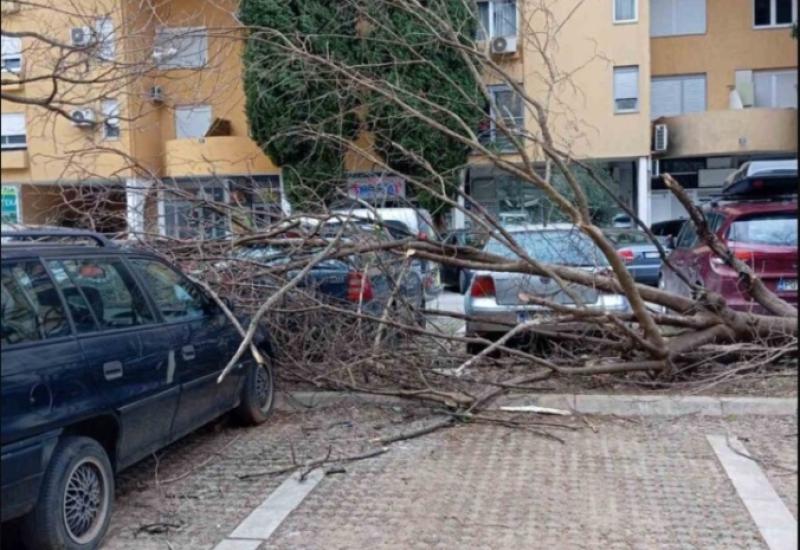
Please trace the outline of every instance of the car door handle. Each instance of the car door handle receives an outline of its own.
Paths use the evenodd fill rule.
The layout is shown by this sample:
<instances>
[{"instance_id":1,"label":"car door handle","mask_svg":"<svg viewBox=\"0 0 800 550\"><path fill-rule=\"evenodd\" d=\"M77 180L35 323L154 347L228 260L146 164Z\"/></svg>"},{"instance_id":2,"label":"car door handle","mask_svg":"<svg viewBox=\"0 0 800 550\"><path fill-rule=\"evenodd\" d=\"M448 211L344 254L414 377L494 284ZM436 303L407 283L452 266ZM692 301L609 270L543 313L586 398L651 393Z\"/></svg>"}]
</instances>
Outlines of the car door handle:
<instances>
[{"instance_id":1,"label":"car door handle","mask_svg":"<svg viewBox=\"0 0 800 550\"><path fill-rule=\"evenodd\" d=\"M196 356L195 349L193 345L187 345L182 347L181 351L182 357L185 361L189 361L194 360Z\"/></svg>"},{"instance_id":2,"label":"car door handle","mask_svg":"<svg viewBox=\"0 0 800 550\"><path fill-rule=\"evenodd\" d=\"M104 376L106 380L114 380L123 377L123 365L121 361L116 360L114 361L106 362L103 366L103 370Z\"/></svg>"}]
</instances>

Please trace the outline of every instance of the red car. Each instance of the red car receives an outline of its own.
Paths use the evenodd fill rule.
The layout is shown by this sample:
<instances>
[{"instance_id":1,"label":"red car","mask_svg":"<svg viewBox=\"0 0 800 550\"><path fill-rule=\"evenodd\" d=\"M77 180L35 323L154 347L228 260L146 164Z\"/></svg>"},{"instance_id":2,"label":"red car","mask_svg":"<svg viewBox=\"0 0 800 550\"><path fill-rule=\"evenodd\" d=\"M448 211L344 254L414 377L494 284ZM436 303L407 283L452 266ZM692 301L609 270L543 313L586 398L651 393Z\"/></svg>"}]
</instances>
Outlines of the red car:
<instances>
[{"instance_id":1,"label":"red car","mask_svg":"<svg viewBox=\"0 0 800 550\"><path fill-rule=\"evenodd\" d=\"M797 197L784 195L787 175L771 179L754 172L753 167L744 167L743 177L735 178L723 191L724 202L714 203L704 211L711 229L725 242L738 258L748 263L770 289L787 302L797 305L798 255L798 208ZM674 250L669 257L670 263L692 282L720 294L733 309L765 313L764 309L755 302L739 281L736 272L714 255L698 237L693 223L687 222L677 237ZM660 288L684 295L690 295L690 289L673 271L664 266L659 283ZM790 176L796 194L796 163L794 175ZM769 194L769 188L780 190L781 194ZM724 193L733 188L737 193ZM780 188L776 184L783 182Z\"/></svg>"}]
</instances>

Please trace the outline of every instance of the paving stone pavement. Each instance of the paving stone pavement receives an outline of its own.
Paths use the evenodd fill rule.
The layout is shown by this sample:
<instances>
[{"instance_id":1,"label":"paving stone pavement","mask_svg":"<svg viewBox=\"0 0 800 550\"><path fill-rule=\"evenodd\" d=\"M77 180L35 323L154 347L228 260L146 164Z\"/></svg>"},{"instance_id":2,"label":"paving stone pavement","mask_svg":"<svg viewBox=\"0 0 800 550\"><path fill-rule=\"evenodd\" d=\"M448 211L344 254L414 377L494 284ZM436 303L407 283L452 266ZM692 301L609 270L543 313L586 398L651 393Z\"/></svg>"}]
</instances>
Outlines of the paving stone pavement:
<instances>
[{"instance_id":1,"label":"paving stone pavement","mask_svg":"<svg viewBox=\"0 0 800 550\"><path fill-rule=\"evenodd\" d=\"M595 418L591 420L597 431L559 433L565 444L497 426L467 426L408 443L375 460L357 465L347 476L326 478L263 547L273 549L417 548L614 549L765 548L764 543L706 441L704 433L727 433L755 441L754 433L796 433L796 419L770 418L713 421L693 418L631 422ZM797 451L775 450L785 460Z\"/></svg>"},{"instance_id":2,"label":"paving stone pavement","mask_svg":"<svg viewBox=\"0 0 800 550\"><path fill-rule=\"evenodd\" d=\"M326 476L259 549L268 549L562 549L760 549L766 546L705 438L708 433L736 435L757 459L793 515L797 518L797 417L680 417L676 418L550 417L518 415L520 419L564 424L575 429L550 429L564 444L525 431L484 424L469 424L392 445L388 454L345 465L346 473ZM278 411L270 422L257 428L241 429L222 422L205 428L122 474L117 485L116 511L103 550L209 550L225 539L289 474L240 480L239 475L282 467L314 458L353 454L376 447L375 438L425 424L425 409L343 402L333 406L290 413Z\"/></svg>"}]
</instances>

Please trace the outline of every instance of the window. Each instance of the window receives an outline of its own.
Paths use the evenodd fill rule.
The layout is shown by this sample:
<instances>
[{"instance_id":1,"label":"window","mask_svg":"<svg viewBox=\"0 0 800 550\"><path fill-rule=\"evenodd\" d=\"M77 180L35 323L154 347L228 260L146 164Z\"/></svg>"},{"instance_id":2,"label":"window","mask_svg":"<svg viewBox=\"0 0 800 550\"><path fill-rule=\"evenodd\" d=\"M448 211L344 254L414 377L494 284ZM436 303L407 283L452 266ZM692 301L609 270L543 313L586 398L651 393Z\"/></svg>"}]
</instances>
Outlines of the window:
<instances>
[{"instance_id":1,"label":"window","mask_svg":"<svg viewBox=\"0 0 800 550\"><path fill-rule=\"evenodd\" d=\"M85 287L81 289L76 286L69 277L61 262L62 261L53 260L46 262L54 278L57 285L61 291L68 308L74 324L75 328L78 333L85 333L97 330L97 323L87 298L86 294L91 295L95 290L89 287Z\"/></svg>"},{"instance_id":2,"label":"window","mask_svg":"<svg viewBox=\"0 0 800 550\"><path fill-rule=\"evenodd\" d=\"M22 56L21 39L17 37L3 36L0 39L0 68L3 72L20 73L22 69Z\"/></svg>"},{"instance_id":3,"label":"window","mask_svg":"<svg viewBox=\"0 0 800 550\"><path fill-rule=\"evenodd\" d=\"M728 240L738 243L794 247L798 246L798 221L796 215L784 214L769 214L737 219L728 230Z\"/></svg>"},{"instance_id":4,"label":"window","mask_svg":"<svg viewBox=\"0 0 800 550\"><path fill-rule=\"evenodd\" d=\"M157 67L162 69L181 68L203 68L207 62L207 30L203 27L193 28L187 27L185 28L161 28L157 30L155 38L155 45L153 54Z\"/></svg>"},{"instance_id":5,"label":"window","mask_svg":"<svg viewBox=\"0 0 800 550\"><path fill-rule=\"evenodd\" d=\"M225 208L227 190L224 184L217 183L198 187L182 187L182 194L172 193L164 199L164 228L167 236L182 239L192 239L196 238L207 239L222 238L229 234L229 225L227 213ZM219 208L212 208L216 202Z\"/></svg>"},{"instance_id":6,"label":"window","mask_svg":"<svg viewBox=\"0 0 800 550\"><path fill-rule=\"evenodd\" d=\"M103 137L108 140L117 139L120 137L120 133L119 104L117 100L105 100L101 102L101 107L103 118Z\"/></svg>"},{"instance_id":7,"label":"window","mask_svg":"<svg viewBox=\"0 0 800 550\"><path fill-rule=\"evenodd\" d=\"M686 113L706 111L706 75L687 75L685 76L663 77L653 78L651 84L651 119L656 119L665 116L674 116Z\"/></svg>"},{"instance_id":8,"label":"window","mask_svg":"<svg viewBox=\"0 0 800 550\"><path fill-rule=\"evenodd\" d=\"M212 113L211 106L205 105L176 106L175 114L176 137L180 139L204 137L208 131L212 122L211 117Z\"/></svg>"},{"instance_id":9,"label":"window","mask_svg":"<svg viewBox=\"0 0 800 550\"><path fill-rule=\"evenodd\" d=\"M0 144L2 149L23 149L27 147L26 134L26 126L24 113L2 113L0 120Z\"/></svg>"},{"instance_id":10,"label":"window","mask_svg":"<svg viewBox=\"0 0 800 550\"><path fill-rule=\"evenodd\" d=\"M693 221L687 221L682 227L677 237L676 248L692 248L697 242L698 235L695 227Z\"/></svg>"},{"instance_id":11,"label":"window","mask_svg":"<svg viewBox=\"0 0 800 550\"><path fill-rule=\"evenodd\" d=\"M779 71L758 71L753 73L754 91L754 105L758 107L781 108L797 108L797 74L795 70L783 70Z\"/></svg>"},{"instance_id":12,"label":"window","mask_svg":"<svg viewBox=\"0 0 800 550\"><path fill-rule=\"evenodd\" d=\"M631 22L636 22L638 19L638 0L614 0L613 5L613 20L616 23Z\"/></svg>"},{"instance_id":13,"label":"window","mask_svg":"<svg viewBox=\"0 0 800 550\"><path fill-rule=\"evenodd\" d=\"M280 180L280 176L260 176L241 182L233 182L230 203L231 215L236 217L237 223L253 228L266 228L272 223L276 222L282 217Z\"/></svg>"},{"instance_id":14,"label":"window","mask_svg":"<svg viewBox=\"0 0 800 550\"><path fill-rule=\"evenodd\" d=\"M60 298L50 278L43 265L37 261L3 264L0 279L0 339L3 345L14 344L70 335L70 327Z\"/></svg>"},{"instance_id":15,"label":"window","mask_svg":"<svg viewBox=\"0 0 800 550\"><path fill-rule=\"evenodd\" d=\"M115 56L115 32L113 19L106 17L97 19L95 25L95 31L98 43L98 57L103 60L113 60Z\"/></svg>"},{"instance_id":16,"label":"window","mask_svg":"<svg viewBox=\"0 0 800 550\"><path fill-rule=\"evenodd\" d=\"M169 267L159 261L140 259L132 259L131 263L135 271L147 287L163 317L167 322L192 320L204 317L211 308L211 302L198 287Z\"/></svg>"},{"instance_id":17,"label":"window","mask_svg":"<svg viewBox=\"0 0 800 550\"><path fill-rule=\"evenodd\" d=\"M787 26L797 21L797 0L754 0L754 27L770 27Z\"/></svg>"},{"instance_id":18,"label":"window","mask_svg":"<svg viewBox=\"0 0 800 550\"><path fill-rule=\"evenodd\" d=\"M489 117L484 122L479 130L478 136L482 143L487 144L491 143L501 149L514 149L514 144L507 133L520 133L524 128L524 115L522 98L514 90L507 86L490 86L491 101L489 107ZM498 121L502 121L505 131L501 127Z\"/></svg>"},{"instance_id":19,"label":"window","mask_svg":"<svg viewBox=\"0 0 800 550\"><path fill-rule=\"evenodd\" d=\"M638 100L638 84L639 70L638 66L629 66L625 67L615 67L613 75L614 103L615 113L637 112L639 108Z\"/></svg>"},{"instance_id":20,"label":"window","mask_svg":"<svg viewBox=\"0 0 800 550\"><path fill-rule=\"evenodd\" d=\"M516 0L486 0L477 2L479 25L476 36L476 40L480 41L497 37L515 37L517 34L517 11Z\"/></svg>"},{"instance_id":21,"label":"window","mask_svg":"<svg viewBox=\"0 0 800 550\"><path fill-rule=\"evenodd\" d=\"M706 30L706 0L650 0L650 18L651 24L650 33L652 37L657 37L692 34L704 34Z\"/></svg>"},{"instance_id":22,"label":"window","mask_svg":"<svg viewBox=\"0 0 800 550\"><path fill-rule=\"evenodd\" d=\"M90 304L94 317L102 330L128 327L151 323L154 319L140 290L123 264L119 260L87 259L85 260L65 260L60 263L71 281Z\"/></svg>"}]
</instances>

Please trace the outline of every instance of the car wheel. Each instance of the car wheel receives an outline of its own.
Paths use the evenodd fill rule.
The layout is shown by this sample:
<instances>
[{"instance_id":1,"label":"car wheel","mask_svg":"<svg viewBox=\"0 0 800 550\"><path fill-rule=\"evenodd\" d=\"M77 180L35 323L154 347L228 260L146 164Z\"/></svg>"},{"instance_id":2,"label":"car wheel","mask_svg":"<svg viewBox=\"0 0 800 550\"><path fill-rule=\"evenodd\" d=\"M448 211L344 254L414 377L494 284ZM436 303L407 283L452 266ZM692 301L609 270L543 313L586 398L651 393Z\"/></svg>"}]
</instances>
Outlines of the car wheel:
<instances>
[{"instance_id":1,"label":"car wheel","mask_svg":"<svg viewBox=\"0 0 800 550\"><path fill-rule=\"evenodd\" d=\"M468 283L466 274L463 270L459 270L458 289L460 294L465 294L467 290Z\"/></svg>"},{"instance_id":2,"label":"car wheel","mask_svg":"<svg viewBox=\"0 0 800 550\"><path fill-rule=\"evenodd\" d=\"M265 365L253 362L248 369L243 390L241 402L235 412L239 419L246 425L257 425L266 421L270 414L274 403L274 378L270 357L262 352L262 356L266 359Z\"/></svg>"},{"instance_id":3,"label":"car wheel","mask_svg":"<svg viewBox=\"0 0 800 550\"><path fill-rule=\"evenodd\" d=\"M107 530L112 513L114 489L113 471L106 452L98 442L88 437L66 437L57 446L43 478L38 501L32 512L22 521L23 535L29 547L44 550L62 549L67 550L88 550L97 548Z\"/></svg>"}]
</instances>

